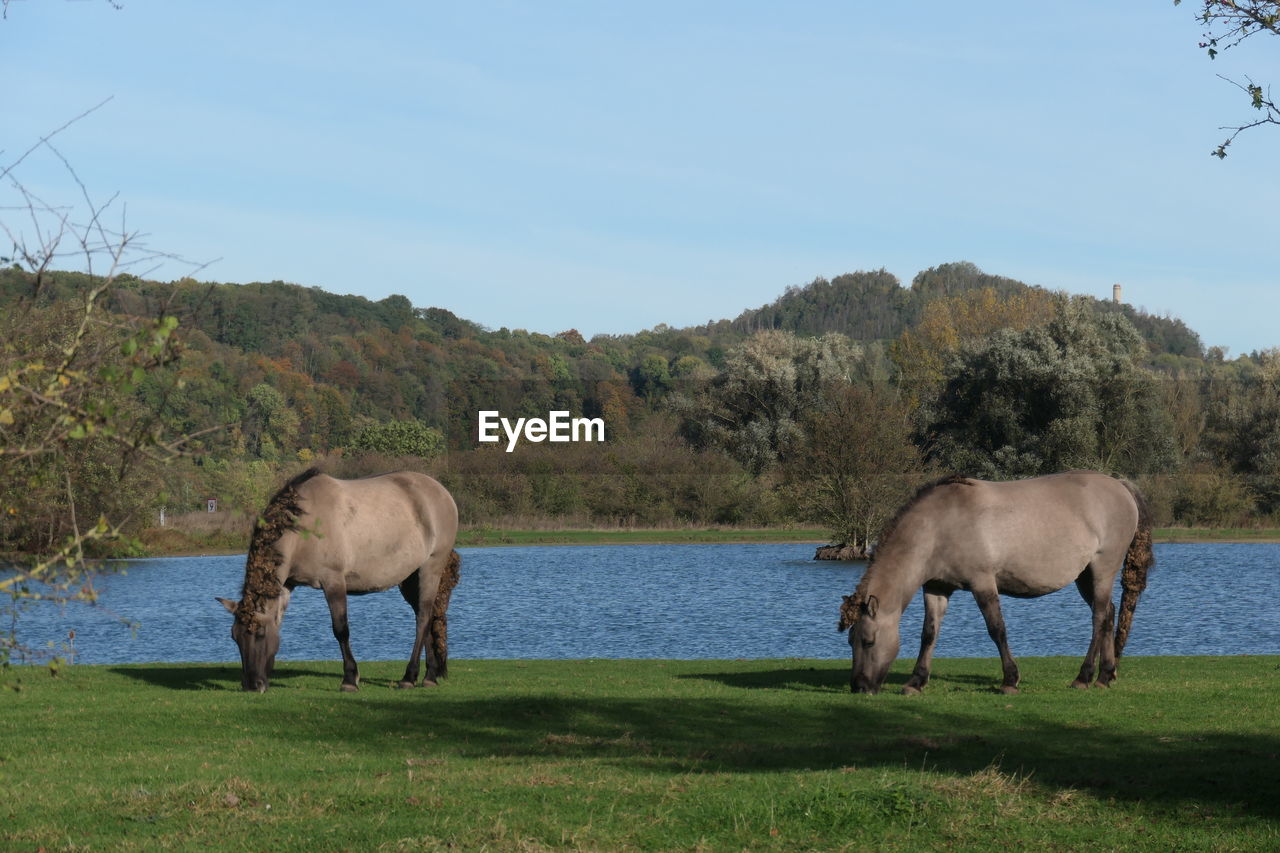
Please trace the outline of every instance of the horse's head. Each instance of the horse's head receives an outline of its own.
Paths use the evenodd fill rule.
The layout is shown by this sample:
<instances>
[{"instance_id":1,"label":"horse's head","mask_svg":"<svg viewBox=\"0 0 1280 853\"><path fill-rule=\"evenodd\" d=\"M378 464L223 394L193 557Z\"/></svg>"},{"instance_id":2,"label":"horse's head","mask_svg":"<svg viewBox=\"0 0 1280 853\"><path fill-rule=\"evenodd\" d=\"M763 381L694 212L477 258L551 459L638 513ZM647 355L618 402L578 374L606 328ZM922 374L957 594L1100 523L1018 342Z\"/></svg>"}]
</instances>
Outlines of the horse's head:
<instances>
[{"instance_id":1,"label":"horse's head","mask_svg":"<svg viewBox=\"0 0 1280 853\"><path fill-rule=\"evenodd\" d=\"M837 630L848 630L848 640L852 650L851 691L857 693L877 693L881 689L890 667L897 656L900 643L898 626L899 616L880 610L877 597L857 591L854 595L844 597L840 612L840 620Z\"/></svg>"},{"instance_id":2,"label":"horse's head","mask_svg":"<svg viewBox=\"0 0 1280 853\"><path fill-rule=\"evenodd\" d=\"M280 628L289 593L286 589L279 597L259 599L260 609L254 608L248 600L237 602L221 598L216 599L234 616L231 634L238 647L242 663L242 688L247 691L265 692L269 684L269 679L280 644Z\"/></svg>"}]
</instances>

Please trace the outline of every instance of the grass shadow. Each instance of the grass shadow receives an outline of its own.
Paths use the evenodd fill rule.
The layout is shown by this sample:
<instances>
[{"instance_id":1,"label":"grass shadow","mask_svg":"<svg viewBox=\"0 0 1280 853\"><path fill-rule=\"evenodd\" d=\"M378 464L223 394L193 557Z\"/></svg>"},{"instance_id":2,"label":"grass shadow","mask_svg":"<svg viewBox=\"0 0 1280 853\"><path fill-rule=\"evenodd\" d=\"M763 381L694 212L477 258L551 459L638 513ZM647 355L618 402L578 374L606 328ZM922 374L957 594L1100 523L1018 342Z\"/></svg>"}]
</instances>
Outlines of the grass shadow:
<instances>
[{"instance_id":1,"label":"grass shadow","mask_svg":"<svg viewBox=\"0 0 1280 853\"><path fill-rule=\"evenodd\" d=\"M978 688L998 685L998 672L985 676L973 667L937 677L938 686L961 685L923 698L847 695L847 667L797 664L765 671L726 671L722 664L673 674L671 679L711 682L737 689L708 695L579 695L521 691L513 693L442 689L394 697L383 691L361 692L355 701L331 704L305 727L291 726L271 703L253 703L244 712L274 738L313 743L318 750L342 744L360 751L397 756L442 754L479 760L508 757L593 762L658 773L754 773L914 767L964 778L994 768L1054 793L1076 791L1173 810L1208 806L1221 812L1280 818L1280 779L1275 772L1280 740L1273 728L1225 733L1191 719L1153 733L1140 722L1150 713L1149 695L1047 688L1017 697L995 697ZM888 691L895 692L907 675L895 672Z\"/></svg>"},{"instance_id":2,"label":"grass shadow","mask_svg":"<svg viewBox=\"0 0 1280 853\"><path fill-rule=\"evenodd\" d=\"M750 702L684 698L642 700L536 697L453 701L446 688L421 705L365 696L359 725L341 715L329 726L282 732L282 738L314 737L318 745L341 741L371 750L419 746L482 759L496 756L558 758L573 761L593 760L661 772L774 772L879 767L920 767L965 777L995 767L1055 790L1086 790L1098 797L1180 804L1212 802L1227 810L1280 818L1280 789L1274 769L1280 750L1280 737L1211 733L1172 739L1106 728L1081 729L1023 713L997 726L990 715L940 711L924 702L912 702L909 712L882 697L851 697L844 707L760 706Z\"/></svg>"},{"instance_id":3,"label":"grass shadow","mask_svg":"<svg viewBox=\"0 0 1280 853\"><path fill-rule=\"evenodd\" d=\"M991 696L999 677L993 661L946 660L926 697L895 696L907 673L893 673L884 696L848 695L846 662L781 662L778 667L718 662L676 664L628 665L616 682L580 683L593 678L590 664L528 664L544 671L513 688L478 666L462 688L394 691L396 663L373 664L363 692L337 699L340 664L282 664L272 680L290 699L273 702L272 694L229 704L259 736L321 751L343 747L400 763L408 757L437 756L482 761L507 758L604 765L655 773L777 773L914 768L964 778L995 769L1043 790L1047 799L1076 791L1169 812L1280 818L1280 729L1267 718L1227 730L1201 711L1212 703L1243 702L1242 672L1185 688L1196 694L1171 703L1167 692L1146 690L1141 672L1133 674L1133 689L1071 691L1066 686L1074 661L1046 661L1029 668L1036 682L1019 697ZM239 691L239 665L114 666L110 671L167 690Z\"/></svg>"},{"instance_id":4,"label":"grass shadow","mask_svg":"<svg viewBox=\"0 0 1280 853\"><path fill-rule=\"evenodd\" d=\"M772 690L821 691L848 690L849 678L847 667L843 670L810 666L806 667L793 667L765 671L703 672L677 675L676 679L685 680L713 681L733 688L752 690ZM905 683L905 675L900 680Z\"/></svg>"},{"instance_id":5,"label":"grass shadow","mask_svg":"<svg viewBox=\"0 0 1280 853\"><path fill-rule=\"evenodd\" d=\"M849 692L850 664L843 663L836 667L793 667L764 671L711 672L684 674L675 677L681 679L713 681L734 688L752 690L834 691ZM980 690L986 688L999 693L1000 673L997 666L989 677L962 673L952 674L933 672L930 684L963 686ZM883 688L885 692L899 692L911 675L906 672L891 672L887 677Z\"/></svg>"},{"instance_id":6,"label":"grass shadow","mask_svg":"<svg viewBox=\"0 0 1280 853\"><path fill-rule=\"evenodd\" d=\"M164 689L184 691L191 690L241 690L241 671L238 664L228 664L221 669L207 664L194 664L187 666L159 666L149 665L122 665L110 667L108 671ZM340 667L331 672L285 665L276 668L271 675L272 686L288 687L292 681L307 678L333 678L336 684L342 677Z\"/></svg>"}]
</instances>

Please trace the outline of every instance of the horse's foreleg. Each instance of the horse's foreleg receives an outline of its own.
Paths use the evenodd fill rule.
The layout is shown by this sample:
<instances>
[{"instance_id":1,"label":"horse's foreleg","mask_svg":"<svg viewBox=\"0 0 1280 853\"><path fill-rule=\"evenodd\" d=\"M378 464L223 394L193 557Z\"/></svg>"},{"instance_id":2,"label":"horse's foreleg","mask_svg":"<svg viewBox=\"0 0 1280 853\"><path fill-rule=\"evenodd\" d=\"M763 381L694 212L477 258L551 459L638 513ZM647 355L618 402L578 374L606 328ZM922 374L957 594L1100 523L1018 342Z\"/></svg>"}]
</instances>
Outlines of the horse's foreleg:
<instances>
[{"instance_id":1,"label":"horse's foreleg","mask_svg":"<svg viewBox=\"0 0 1280 853\"><path fill-rule=\"evenodd\" d=\"M997 646L1001 659L1003 672L1002 693L1017 693L1020 679L1018 668L1009 648L1005 625L997 591L993 588L987 589L973 588L973 594L983 615L990 636Z\"/></svg>"},{"instance_id":2,"label":"horse's foreleg","mask_svg":"<svg viewBox=\"0 0 1280 853\"><path fill-rule=\"evenodd\" d=\"M928 591L927 587L923 593L925 614L922 630L920 651L912 674L902 689L903 694L919 694L929 681L931 662L938 634L949 603L950 591L944 593Z\"/></svg>"},{"instance_id":3,"label":"horse's foreleg","mask_svg":"<svg viewBox=\"0 0 1280 853\"><path fill-rule=\"evenodd\" d=\"M339 644L343 659L343 679L341 685L343 691L356 691L359 687L359 678L357 664L351 651L349 641L349 627L347 609L347 597L345 588L325 588L324 592L330 612L333 632Z\"/></svg>"}]
</instances>

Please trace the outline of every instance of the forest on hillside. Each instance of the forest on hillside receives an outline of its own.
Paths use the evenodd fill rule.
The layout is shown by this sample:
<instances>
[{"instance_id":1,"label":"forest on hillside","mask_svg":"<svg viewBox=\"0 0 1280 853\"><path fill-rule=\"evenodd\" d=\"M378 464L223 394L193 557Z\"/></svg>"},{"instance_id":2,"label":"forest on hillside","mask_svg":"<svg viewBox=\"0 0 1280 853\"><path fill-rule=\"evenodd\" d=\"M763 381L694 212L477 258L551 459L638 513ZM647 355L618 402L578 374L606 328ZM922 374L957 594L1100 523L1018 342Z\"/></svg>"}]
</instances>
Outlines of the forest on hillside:
<instances>
[{"instance_id":1,"label":"forest on hillside","mask_svg":"<svg viewBox=\"0 0 1280 853\"><path fill-rule=\"evenodd\" d=\"M284 283L228 284L115 277L107 288L88 274L0 270L1 409L0 552L48 552L73 534L72 524L102 518L130 537L154 527L162 507L172 517L199 511L214 497L223 513L250 519L283 477L311 464L352 477L394 466L432 472L452 490L469 525L754 525L821 523L837 541L865 543L912 487L944 471L1007 479L1078 466L1135 478L1147 491L1161 525L1272 525L1280 514L1280 354L1273 350L1228 359L1180 321L1112 302L1051 292L955 262L923 271L906 287L885 270L852 273L787 289L774 302L707 325L586 338L571 328L552 335L518 329L491 329L439 307L416 307L402 295L375 301ZM552 409L605 420L608 440L600 444L522 444L513 452L475 440L479 410L497 410L507 417L544 417ZM44 405L39 377L52 389L97 381L111 389L110 398ZM60 452L23 454L56 433ZM120 421L136 428L124 442Z\"/></svg>"}]
</instances>

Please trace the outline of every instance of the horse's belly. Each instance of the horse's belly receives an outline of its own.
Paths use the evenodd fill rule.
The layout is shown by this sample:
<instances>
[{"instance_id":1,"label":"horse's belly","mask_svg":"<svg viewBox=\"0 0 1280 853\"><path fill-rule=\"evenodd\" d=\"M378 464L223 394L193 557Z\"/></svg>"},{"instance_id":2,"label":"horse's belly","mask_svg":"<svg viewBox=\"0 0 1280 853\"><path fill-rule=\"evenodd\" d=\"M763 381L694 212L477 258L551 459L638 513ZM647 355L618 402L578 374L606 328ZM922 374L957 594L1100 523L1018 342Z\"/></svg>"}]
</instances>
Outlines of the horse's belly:
<instances>
[{"instance_id":1,"label":"horse's belly","mask_svg":"<svg viewBox=\"0 0 1280 853\"><path fill-rule=\"evenodd\" d=\"M399 584L386 584L370 585L360 584L354 587L349 580L346 587L348 595L357 596L382 592Z\"/></svg>"},{"instance_id":2,"label":"horse's belly","mask_svg":"<svg viewBox=\"0 0 1280 853\"><path fill-rule=\"evenodd\" d=\"M1024 598L1031 598L1050 594L1072 583L1082 573L1084 566L1066 568L1056 571L1022 572L997 572L996 579L998 592L1003 595Z\"/></svg>"},{"instance_id":3,"label":"horse's belly","mask_svg":"<svg viewBox=\"0 0 1280 853\"><path fill-rule=\"evenodd\" d=\"M373 559L352 560L343 574L345 584L349 593L356 594L364 594L384 591L398 585L420 568L427 563L429 555L424 551L413 549L402 549L397 552L385 554Z\"/></svg>"}]
</instances>

